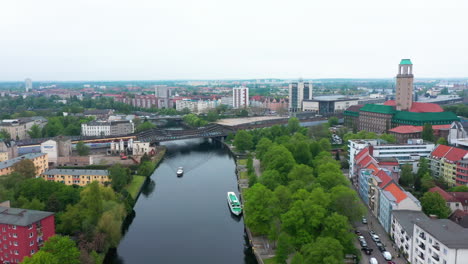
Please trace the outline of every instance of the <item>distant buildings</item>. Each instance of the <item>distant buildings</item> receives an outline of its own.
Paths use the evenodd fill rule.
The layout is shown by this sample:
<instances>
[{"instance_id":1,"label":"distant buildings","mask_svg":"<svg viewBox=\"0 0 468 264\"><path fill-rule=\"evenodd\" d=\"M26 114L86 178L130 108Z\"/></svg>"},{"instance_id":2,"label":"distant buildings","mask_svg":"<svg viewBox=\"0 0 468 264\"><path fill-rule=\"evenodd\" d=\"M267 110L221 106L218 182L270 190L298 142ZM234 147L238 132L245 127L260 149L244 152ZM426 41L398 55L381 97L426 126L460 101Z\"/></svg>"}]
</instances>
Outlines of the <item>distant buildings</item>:
<instances>
[{"instance_id":1,"label":"distant buildings","mask_svg":"<svg viewBox=\"0 0 468 264\"><path fill-rule=\"evenodd\" d=\"M170 104L170 99L171 93L170 88L164 85L156 85L155 88L155 95L158 99L158 104L157 102L158 108L167 108L165 109L172 107Z\"/></svg>"},{"instance_id":2,"label":"distant buildings","mask_svg":"<svg viewBox=\"0 0 468 264\"><path fill-rule=\"evenodd\" d=\"M233 108L245 108L249 107L249 88L247 87L242 86L240 87L234 87L233 90Z\"/></svg>"},{"instance_id":3,"label":"distant buildings","mask_svg":"<svg viewBox=\"0 0 468 264\"><path fill-rule=\"evenodd\" d=\"M87 123L81 125L81 136L112 136L125 135L133 133L135 129L134 124L131 120L123 120L119 121L94 121Z\"/></svg>"},{"instance_id":4,"label":"distant buildings","mask_svg":"<svg viewBox=\"0 0 468 264\"><path fill-rule=\"evenodd\" d=\"M184 99L180 100L176 100L176 110L178 111L182 111L187 108L190 112L199 114L200 113L205 113L209 111L210 109L214 109L218 105L218 101L214 100L197 100Z\"/></svg>"},{"instance_id":5,"label":"distant buildings","mask_svg":"<svg viewBox=\"0 0 468 264\"><path fill-rule=\"evenodd\" d=\"M27 92L32 91L33 86L32 81L30 78L26 78L28 79L25 79L25 91Z\"/></svg>"},{"instance_id":6,"label":"distant buildings","mask_svg":"<svg viewBox=\"0 0 468 264\"><path fill-rule=\"evenodd\" d=\"M19 140L26 139L30 138L28 132L33 125L38 125L40 129L47 124L47 120L42 117L23 117L25 118L11 119L5 119L1 121L0 126L0 130L4 130L4 131L8 132L13 140Z\"/></svg>"},{"instance_id":7,"label":"distant buildings","mask_svg":"<svg viewBox=\"0 0 468 264\"><path fill-rule=\"evenodd\" d=\"M54 214L51 212L40 211L0 206L0 231L2 239L0 245L0 263L20 263L24 257L31 256L35 254L51 236L55 235L55 231Z\"/></svg>"},{"instance_id":8,"label":"distant buildings","mask_svg":"<svg viewBox=\"0 0 468 264\"><path fill-rule=\"evenodd\" d=\"M398 127L403 126L422 126L427 123L434 125L449 125L455 121L459 121L459 119L453 112L443 112L443 110L438 104L429 103L413 102L413 83L412 64L409 59L403 59L399 65L399 71L397 77L397 92L396 101L391 100L384 103L384 105L372 104L367 104L361 107L352 106L344 112L345 118L345 124L357 130L364 130L369 132L382 133L386 133L395 127L394 133L405 134L407 130L411 134L414 129L403 129ZM401 140L412 137L412 135L402 135Z\"/></svg>"},{"instance_id":9,"label":"distant buildings","mask_svg":"<svg viewBox=\"0 0 468 264\"><path fill-rule=\"evenodd\" d=\"M52 169L42 173L40 176L45 180L49 181L53 181L63 183L67 185L73 185L84 186L96 180L99 184L104 185L111 182L111 180L109 175L109 171L105 170L93 170L71 169Z\"/></svg>"},{"instance_id":10,"label":"distant buildings","mask_svg":"<svg viewBox=\"0 0 468 264\"><path fill-rule=\"evenodd\" d=\"M299 80L299 82L293 82L289 84L289 112L298 112L302 110L304 100L311 100L313 97L313 90L312 83L310 82L304 82L303 80Z\"/></svg>"}]
</instances>

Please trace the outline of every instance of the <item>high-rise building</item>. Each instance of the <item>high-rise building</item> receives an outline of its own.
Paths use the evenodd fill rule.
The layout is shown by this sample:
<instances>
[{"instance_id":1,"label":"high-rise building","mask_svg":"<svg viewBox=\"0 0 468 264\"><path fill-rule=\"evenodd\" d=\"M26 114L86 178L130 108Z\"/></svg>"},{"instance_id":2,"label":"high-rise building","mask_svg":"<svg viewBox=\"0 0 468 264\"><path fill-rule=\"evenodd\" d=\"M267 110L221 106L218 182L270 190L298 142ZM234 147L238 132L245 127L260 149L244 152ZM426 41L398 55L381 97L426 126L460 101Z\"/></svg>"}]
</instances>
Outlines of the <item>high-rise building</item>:
<instances>
[{"instance_id":1,"label":"high-rise building","mask_svg":"<svg viewBox=\"0 0 468 264\"><path fill-rule=\"evenodd\" d=\"M249 106L249 88L247 87L242 86L240 87L234 87L233 90L233 108L245 108Z\"/></svg>"},{"instance_id":2,"label":"high-rise building","mask_svg":"<svg viewBox=\"0 0 468 264\"><path fill-rule=\"evenodd\" d=\"M26 92L30 92L28 91L32 90L32 80L30 78L26 78L28 79L25 79L25 88Z\"/></svg>"},{"instance_id":3,"label":"high-rise building","mask_svg":"<svg viewBox=\"0 0 468 264\"><path fill-rule=\"evenodd\" d=\"M170 93L170 88L164 85L156 85L155 88L155 95L158 99L158 108L168 108L170 107L169 103Z\"/></svg>"},{"instance_id":4,"label":"high-rise building","mask_svg":"<svg viewBox=\"0 0 468 264\"><path fill-rule=\"evenodd\" d=\"M400 111L409 111L411 108L413 100L413 81L414 77L412 71L412 64L410 59L402 59L399 65L399 69L397 77L396 98L396 109Z\"/></svg>"},{"instance_id":5,"label":"high-rise building","mask_svg":"<svg viewBox=\"0 0 468 264\"><path fill-rule=\"evenodd\" d=\"M303 100L311 100L312 98L312 83L310 82L305 82L301 80L298 81L300 82L294 82L290 83L289 88L289 111L292 112L296 112L301 111L302 107L302 104Z\"/></svg>"}]
</instances>

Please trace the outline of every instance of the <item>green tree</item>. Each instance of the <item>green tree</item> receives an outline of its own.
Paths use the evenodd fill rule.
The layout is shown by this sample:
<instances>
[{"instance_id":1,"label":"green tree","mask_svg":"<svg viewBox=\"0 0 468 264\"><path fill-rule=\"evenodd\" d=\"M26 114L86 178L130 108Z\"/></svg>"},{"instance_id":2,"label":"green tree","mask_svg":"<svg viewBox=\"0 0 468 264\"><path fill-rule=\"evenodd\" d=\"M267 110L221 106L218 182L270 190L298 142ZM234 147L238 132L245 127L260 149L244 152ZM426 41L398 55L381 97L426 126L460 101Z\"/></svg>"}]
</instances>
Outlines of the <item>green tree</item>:
<instances>
[{"instance_id":1,"label":"green tree","mask_svg":"<svg viewBox=\"0 0 468 264\"><path fill-rule=\"evenodd\" d=\"M58 261L58 263L77 264L81 263L79 262L80 253L74 241L67 236L56 235L49 238L49 240L45 242L43 247L39 250L52 254ZM32 255L32 259L34 259L36 255Z\"/></svg>"},{"instance_id":2,"label":"green tree","mask_svg":"<svg viewBox=\"0 0 468 264\"><path fill-rule=\"evenodd\" d=\"M26 178L35 178L36 174L36 168L34 165L33 161L32 161L28 159L23 159L13 165L13 170L21 175Z\"/></svg>"},{"instance_id":3,"label":"green tree","mask_svg":"<svg viewBox=\"0 0 468 264\"><path fill-rule=\"evenodd\" d=\"M278 185L282 185L285 181L282 176L278 171L274 170L265 170L262 174L259 180L260 183L267 187L271 190L274 190Z\"/></svg>"},{"instance_id":4,"label":"green tree","mask_svg":"<svg viewBox=\"0 0 468 264\"><path fill-rule=\"evenodd\" d=\"M284 179L287 180L287 175L293 167L295 165L295 161L290 151L285 147L281 145L277 146L272 146L263 156L262 164L266 170L277 170L280 174L285 176ZM283 185L287 185L287 181L280 183Z\"/></svg>"},{"instance_id":5,"label":"green tree","mask_svg":"<svg viewBox=\"0 0 468 264\"><path fill-rule=\"evenodd\" d=\"M150 177L154 170L154 166L152 162L150 161L145 161L141 163L138 168L138 174L143 176Z\"/></svg>"},{"instance_id":6,"label":"green tree","mask_svg":"<svg viewBox=\"0 0 468 264\"><path fill-rule=\"evenodd\" d=\"M31 138L41 138L42 136L42 129L36 124L34 124L27 133L28 133Z\"/></svg>"},{"instance_id":7,"label":"green tree","mask_svg":"<svg viewBox=\"0 0 468 264\"><path fill-rule=\"evenodd\" d=\"M271 140L267 138L261 138L256 147L256 156L259 160L263 160L263 156L273 144Z\"/></svg>"},{"instance_id":8,"label":"green tree","mask_svg":"<svg viewBox=\"0 0 468 264\"><path fill-rule=\"evenodd\" d=\"M0 139L9 140L11 139L11 134L9 132L4 129L0 130Z\"/></svg>"},{"instance_id":9,"label":"green tree","mask_svg":"<svg viewBox=\"0 0 468 264\"><path fill-rule=\"evenodd\" d=\"M83 141L79 141L76 145L76 149L78 153L79 156L85 156L89 155L90 149Z\"/></svg>"},{"instance_id":10,"label":"green tree","mask_svg":"<svg viewBox=\"0 0 468 264\"><path fill-rule=\"evenodd\" d=\"M343 264L344 255L343 251L344 249L340 242L334 238L328 237L318 237L316 241L312 243L305 245L302 250L304 255L305 263L314 263L339 264Z\"/></svg>"},{"instance_id":11,"label":"green tree","mask_svg":"<svg viewBox=\"0 0 468 264\"><path fill-rule=\"evenodd\" d=\"M245 201L244 205L245 215L245 221L246 225L250 228L253 233L258 234L267 234L270 229L270 225L273 215L273 209L276 203L273 192L260 183L258 183L253 186L245 191Z\"/></svg>"},{"instance_id":12,"label":"green tree","mask_svg":"<svg viewBox=\"0 0 468 264\"><path fill-rule=\"evenodd\" d=\"M295 181L296 180L300 181L304 185L302 186L307 186L311 184L314 180L313 168L303 164L298 164L300 165L295 165L289 173L287 178L291 181Z\"/></svg>"},{"instance_id":13,"label":"green tree","mask_svg":"<svg viewBox=\"0 0 468 264\"><path fill-rule=\"evenodd\" d=\"M298 132L301 127L300 128L300 123L298 119L295 117L293 117L288 120L288 129L290 134L294 134L294 133Z\"/></svg>"},{"instance_id":14,"label":"green tree","mask_svg":"<svg viewBox=\"0 0 468 264\"><path fill-rule=\"evenodd\" d=\"M324 220L324 227L322 231L322 236L336 238L344 248L347 253L353 250L353 243L352 245L353 234L348 231L352 228L349 223L347 217L337 213L333 213Z\"/></svg>"},{"instance_id":15,"label":"green tree","mask_svg":"<svg viewBox=\"0 0 468 264\"><path fill-rule=\"evenodd\" d=\"M330 127L331 127L335 126L339 124L339 119L336 117L332 117L328 119L328 123Z\"/></svg>"},{"instance_id":16,"label":"green tree","mask_svg":"<svg viewBox=\"0 0 468 264\"><path fill-rule=\"evenodd\" d=\"M385 134L385 133L381 135L380 136L379 138L388 142L389 143L396 143L396 137L394 135L390 134Z\"/></svg>"},{"instance_id":17,"label":"green tree","mask_svg":"<svg viewBox=\"0 0 468 264\"><path fill-rule=\"evenodd\" d=\"M140 132L152 129L156 127L157 126L147 120L145 120L145 121L137 126L135 130L136 132Z\"/></svg>"},{"instance_id":18,"label":"green tree","mask_svg":"<svg viewBox=\"0 0 468 264\"><path fill-rule=\"evenodd\" d=\"M41 250L40 249L37 253L30 257L25 257L21 263L22 264L61 264L61 263L55 255L51 253Z\"/></svg>"},{"instance_id":19,"label":"green tree","mask_svg":"<svg viewBox=\"0 0 468 264\"><path fill-rule=\"evenodd\" d=\"M363 207L361 202L356 192L352 189L347 186L341 185L334 187L330 190L333 210L340 214L345 216L351 221L358 221L362 216L365 212L365 208Z\"/></svg>"},{"instance_id":20,"label":"green tree","mask_svg":"<svg viewBox=\"0 0 468 264\"><path fill-rule=\"evenodd\" d=\"M428 141L433 142L435 141L434 132L431 124L427 123L425 125L424 123L422 134L422 139Z\"/></svg>"},{"instance_id":21,"label":"green tree","mask_svg":"<svg viewBox=\"0 0 468 264\"><path fill-rule=\"evenodd\" d=\"M290 264L305 264L304 259L304 258L300 252L296 252L293 257Z\"/></svg>"},{"instance_id":22,"label":"green tree","mask_svg":"<svg viewBox=\"0 0 468 264\"><path fill-rule=\"evenodd\" d=\"M446 201L444 199L439 193L433 192L426 192L420 200L421 202L422 208L424 212L425 213L429 215L437 215L440 219L444 219L448 217L449 216L451 212L450 208L446 205Z\"/></svg>"},{"instance_id":23,"label":"green tree","mask_svg":"<svg viewBox=\"0 0 468 264\"><path fill-rule=\"evenodd\" d=\"M446 145L448 145L448 141L443 137L441 137L437 140L437 144Z\"/></svg>"},{"instance_id":24,"label":"green tree","mask_svg":"<svg viewBox=\"0 0 468 264\"><path fill-rule=\"evenodd\" d=\"M429 172L425 173L421 179L421 190L422 192L426 192L431 188L435 186L435 182L433 178L429 175Z\"/></svg>"},{"instance_id":25,"label":"green tree","mask_svg":"<svg viewBox=\"0 0 468 264\"><path fill-rule=\"evenodd\" d=\"M110 179L111 177L112 186L115 191L119 192L130 182L132 178L128 170L128 169L123 168L120 164L115 164L109 169Z\"/></svg>"},{"instance_id":26,"label":"green tree","mask_svg":"<svg viewBox=\"0 0 468 264\"><path fill-rule=\"evenodd\" d=\"M318 143L319 143L320 146L322 151L330 151L331 149L331 144L329 139L327 138L323 138L321 139L320 139Z\"/></svg>"},{"instance_id":27,"label":"green tree","mask_svg":"<svg viewBox=\"0 0 468 264\"><path fill-rule=\"evenodd\" d=\"M413 187L415 180L414 174L413 174L411 165L407 164L406 164L402 166L401 174L400 176L399 183L403 186L409 187Z\"/></svg>"},{"instance_id":28,"label":"green tree","mask_svg":"<svg viewBox=\"0 0 468 264\"><path fill-rule=\"evenodd\" d=\"M253 147L253 137L251 134L244 130L241 130L237 132L234 139L234 145L237 151L244 152L247 150L251 150Z\"/></svg>"},{"instance_id":29,"label":"green tree","mask_svg":"<svg viewBox=\"0 0 468 264\"><path fill-rule=\"evenodd\" d=\"M29 202L29 201L21 206L21 208L34 210L38 210L41 211L45 209L45 204L36 198L33 199L33 200Z\"/></svg>"},{"instance_id":30,"label":"green tree","mask_svg":"<svg viewBox=\"0 0 468 264\"><path fill-rule=\"evenodd\" d=\"M456 186L451 188L449 191L452 192L468 192L468 186L462 185L458 186Z\"/></svg>"},{"instance_id":31,"label":"green tree","mask_svg":"<svg viewBox=\"0 0 468 264\"><path fill-rule=\"evenodd\" d=\"M219 115L217 111L218 110L210 110L209 112L208 110L207 117L207 121L212 122L213 122L219 119Z\"/></svg>"},{"instance_id":32,"label":"green tree","mask_svg":"<svg viewBox=\"0 0 468 264\"><path fill-rule=\"evenodd\" d=\"M294 247L293 246L291 237L287 234L283 232L283 233L280 234L278 239L275 257L276 261L277 264L286 264L286 260L288 259L289 254L293 251Z\"/></svg>"}]
</instances>

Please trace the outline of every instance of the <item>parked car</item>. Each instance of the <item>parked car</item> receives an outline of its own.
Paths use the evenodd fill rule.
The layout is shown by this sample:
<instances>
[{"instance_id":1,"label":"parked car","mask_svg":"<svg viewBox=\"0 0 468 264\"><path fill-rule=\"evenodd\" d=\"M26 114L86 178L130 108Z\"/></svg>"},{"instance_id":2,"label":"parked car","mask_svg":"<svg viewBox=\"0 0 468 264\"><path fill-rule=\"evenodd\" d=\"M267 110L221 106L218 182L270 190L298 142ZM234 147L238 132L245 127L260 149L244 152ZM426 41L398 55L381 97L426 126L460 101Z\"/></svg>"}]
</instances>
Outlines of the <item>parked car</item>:
<instances>
[{"instance_id":1,"label":"parked car","mask_svg":"<svg viewBox=\"0 0 468 264\"><path fill-rule=\"evenodd\" d=\"M362 219L362 223L365 224L367 224L367 220L364 216Z\"/></svg>"},{"instance_id":2,"label":"parked car","mask_svg":"<svg viewBox=\"0 0 468 264\"><path fill-rule=\"evenodd\" d=\"M358 234L356 235L361 236L362 233L358 230L355 230L355 234Z\"/></svg>"},{"instance_id":3,"label":"parked car","mask_svg":"<svg viewBox=\"0 0 468 264\"><path fill-rule=\"evenodd\" d=\"M380 239L378 235L371 235L372 240L376 242L380 242Z\"/></svg>"},{"instance_id":4,"label":"parked car","mask_svg":"<svg viewBox=\"0 0 468 264\"><path fill-rule=\"evenodd\" d=\"M387 264L397 264L393 261L387 261Z\"/></svg>"},{"instance_id":5,"label":"parked car","mask_svg":"<svg viewBox=\"0 0 468 264\"><path fill-rule=\"evenodd\" d=\"M392 260L392 257L390 253L391 252L385 251L383 252L382 253L382 254L384 258L384 259L389 261Z\"/></svg>"},{"instance_id":6,"label":"parked car","mask_svg":"<svg viewBox=\"0 0 468 264\"><path fill-rule=\"evenodd\" d=\"M370 229L369 233L371 236L376 235L375 231L371 230Z\"/></svg>"},{"instance_id":7,"label":"parked car","mask_svg":"<svg viewBox=\"0 0 468 264\"><path fill-rule=\"evenodd\" d=\"M373 249L366 247L362 247L361 250L364 251L365 254L370 255L371 255L371 254L373 250Z\"/></svg>"},{"instance_id":8,"label":"parked car","mask_svg":"<svg viewBox=\"0 0 468 264\"><path fill-rule=\"evenodd\" d=\"M369 259L369 264L378 264L378 262L376 258L373 257Z\"/></svg>"},{"instance_id":9,"label":"parked car","mask_svg":"<svg viewBox=\"0 0 468 264\"><path fill-rule=\"evenodd\" d=\"M366 241L364 240L360 240L360 243L361 247L367 247L368 246Z\"/></svg>"},{"instance_id":10,"label":"parked car","mask_svg":"<svg viewBox=\"0 0 468 264\"><path fill-rule=\"evenodd\" d=\"M380 251L382 252L386 251L386 249L383 245L381 246L377 246Z\"/></svg>"}]
</instances>

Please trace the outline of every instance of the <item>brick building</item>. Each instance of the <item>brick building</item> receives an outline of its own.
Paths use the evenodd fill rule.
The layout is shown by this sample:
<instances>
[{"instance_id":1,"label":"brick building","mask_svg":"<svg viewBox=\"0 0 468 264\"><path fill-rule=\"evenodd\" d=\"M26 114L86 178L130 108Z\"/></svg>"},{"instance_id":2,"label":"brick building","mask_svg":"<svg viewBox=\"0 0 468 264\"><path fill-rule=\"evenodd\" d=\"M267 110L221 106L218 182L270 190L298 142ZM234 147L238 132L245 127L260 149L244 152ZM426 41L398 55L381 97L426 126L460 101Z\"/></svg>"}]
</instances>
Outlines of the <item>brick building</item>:
<instances>
[{"instance_id":1,"label":"brick building","mask_svg":"<svg viewBox=\"0 0 468 264\"><path fill-rule=\"evenodd\" d=\"M0 262L3 263L19 263L27 256L31 256L37 252L46 240L55 234L54 214L50 212L23 209L0 206Z\"/></svg>"}]
</instances>

